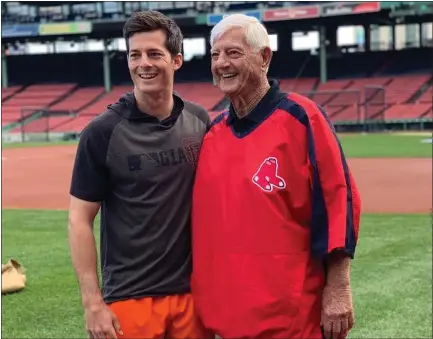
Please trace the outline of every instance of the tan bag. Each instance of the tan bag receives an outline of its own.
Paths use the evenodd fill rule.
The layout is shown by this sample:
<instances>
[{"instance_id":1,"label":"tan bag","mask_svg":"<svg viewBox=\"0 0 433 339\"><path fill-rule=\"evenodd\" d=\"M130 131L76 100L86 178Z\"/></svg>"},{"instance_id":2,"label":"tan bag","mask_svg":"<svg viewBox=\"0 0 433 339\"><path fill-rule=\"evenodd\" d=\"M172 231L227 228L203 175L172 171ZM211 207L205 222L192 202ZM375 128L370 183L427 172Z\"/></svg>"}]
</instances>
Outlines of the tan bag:
<instances>
[{"instance_id":1,"label":"tan bag","mask_svg":"<svg viewBox=\"0 0 433 339\"><path fill-rule=\"evenodd\" d=\"M4 266L2 263L2 287L1 285L2 294L16 292L23 290L26 286L26 277L24 268L18 261L14 259L10 259Z\"/></svg>"}]
</instances>

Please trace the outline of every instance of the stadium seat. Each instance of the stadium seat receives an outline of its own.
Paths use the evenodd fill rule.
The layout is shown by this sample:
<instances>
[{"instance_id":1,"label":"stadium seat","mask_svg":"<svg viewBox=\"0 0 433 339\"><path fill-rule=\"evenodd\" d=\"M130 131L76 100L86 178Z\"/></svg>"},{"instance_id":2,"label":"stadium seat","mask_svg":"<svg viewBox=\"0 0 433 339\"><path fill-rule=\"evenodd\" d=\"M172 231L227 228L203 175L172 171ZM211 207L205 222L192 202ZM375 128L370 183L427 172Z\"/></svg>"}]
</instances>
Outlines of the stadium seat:
<instances>
[{"instance_id":1,"label":"stadium seat","mask_svg":"<svg viewBox=\"0 0 433 339\"><path fill-rule=\"evenodd\" d=\"M106 110L108 105L112 104L118 101L121 96L128 92L133 90L132 84L131 86L114 86L110 92L103 95L96 101L79 112L80 115L90 115L94 116L102 113Z\"/></svg>"},{"instance_id":2,"label":"stadium seat","mask_svg":"<svg viewBox=\"0 0 433 339\"><path fill-rule=\"evenodd\" d=\"M386 86L386 104L398 104L407 102L420 88L422 86L428 81L431 76L426 74L427 75L411 75L394 77L392 82Z\"/></svg>"},{"instance_id":3,"label":"stadium seat","mask_svg":"<svg viewBox=\"0 0 433 339\"><path fill-rule=\"evenodd\" d=\"M403 76L384 76L367 78L347 79L335 79L323 84L316 78L279 79L280 85L283 91L292 91L309 96L317 103L325 108L332 123L356 123L361 122L366 118L383 118L390 120L417 119L431 113L433 90L432 86L424 93L413 104L407 103L429 79L430 75L405 75ZM5 100L2 109L2 126L7 125L21 118L23 108L48 108L52 111L62 111L74 113L73 115L44 118L25 124L25 132L80 132L96 116L106 110L108 105L114 103L127 92L132 90L132 86L116 86L106 95L103 87L76 88L76 84L58 84L56 85L32 85L23 90L18 86L10 88L1 95L3 99L15 93L13 100ZM223 99L223 95L217 87L209 83L175 83L175 91L185 99L199 104L209 109L211 118L215 118L221 111L210 111L217 103ZM378 93L371 91L364 106L366 86L376 87L385 89ZM20 127L12 131L18 132ZM366 110L369 116L365 117Z\"/></svg>"},{"instance_id":4,"label":"stadium seat","mask_svg":"<svg viewBox=\"0 0 433 339\"><path fill-rule=\"evenodd\" d=\"M31 115L35 111L48 108L52 104L69 94L76 86L75 84L58 84L56 85L33 85L26 88L22 91L14 95L13 100L7 100L2 106L2 118L11 121L16 121L25 116Z\"/></svg>"},{"instance_id":5,"label":"stadium seat","mask_svg":"<svg viewBox=\"0 0 433 339\"><path fill-rule=\"evenodd\" d=\"M314 78L297 78L295 79L283 79L279 80L280 86L280 87L283 91L290 92L292 91L301 94L306 95L310 94L313 90L318 79Z\"/></svg>"},{"instance_id":6,"label":"stadium seat","mask_svg":"<svg viewBox=\"0 0 433 339\"><path fill-rule=\"evenodd\" d=\"M80 88L74 92L69 96L63 100L54 105L49 109L53 110L57 110L62 111L60 110L71 111L78 111L82 108L90 103L94 100L99 96L103 94L105 90L103 87L92 87L88 88Z\"/></svg>"},{"instance_id":7,"label":"stadium seat","mask_svg":"<svg viewBox=\"0 0 433 339\"><path fill-rule=\"evenodd\" d=\"M427 91L422 94L421 97L418 98L417 102L424 103L432 103L433 101L433 85L431 85L427 90Z\"/></svg>"},{"instance_id":8,"label":"stadium seat","mask_svg":"<svg viewBox=\"0 0 433 339\"><path fill-rule=\"evenodd\" d=\"M224 96L219 89L210 82L204 83L179 83L174 85L174 89L180 96L189 101L194 102L201 105L209 110L211 109L219 102L224 98Z\"/></svg>"},{"instance_id":9,"label":"stadium seat","mask_svg":"<svg viewBox=\"0 0 433 339\"><path fill-rule=\"evenodd\" d=\"M87 124L97 116L95 115L78 115L75 119L71 119L52 128L51 132L67 133L71 132L80 133Z\"/></svg>"},{"instance_id":10,"label":"stadium seat","mask_svg":"<svg viewBox=\"0 0 433 339\"><path fill-rule=\"evenodd\" d=\"M358 123L362 121L363 117L363 107L356 104L341 106L325 106L325 108L331 121L333 124L338 123Z\"/></svg>"},{"instance_id":11,"label":"stadium seat","mask_svg":"<svg viewBox=\"0 0 433 339\"><path fill-rule=\"evenodd\" d=\"M421 103L419 104L397 104L390 107L385 111L385 119L389 121L394 120L402 120L419 119L423 117L432 111L432 104L426 103Z\"/></svg>"},{"instance_id":12,"label":"stadium seat","mask_svg":"<svg viewBox=\"0 0 433 339\"><path fill-rule=\"evenodd\" d=\"M4 100L12 98L14 94L18 92L18 91L22 89L22 86L9 86L11 87L3 88L1 92L2 98L2 102L4 102Z\"/></svg>"},{"instance_id":13,"label":"stadium seat","mask_svg":"<svg viewBox=\"0 0 433 339\"><path fill-rule=\"evenodd\" d=\"M352 83L352 80L331 80L324 83L320 83L316 90L317 92L311 97L315 102L320 105L324 105L330 102L340 94L343 96L348 96L342 92ZM345 105L351 103L351 100L346 99Z\"/></svg>"}]
</instances>

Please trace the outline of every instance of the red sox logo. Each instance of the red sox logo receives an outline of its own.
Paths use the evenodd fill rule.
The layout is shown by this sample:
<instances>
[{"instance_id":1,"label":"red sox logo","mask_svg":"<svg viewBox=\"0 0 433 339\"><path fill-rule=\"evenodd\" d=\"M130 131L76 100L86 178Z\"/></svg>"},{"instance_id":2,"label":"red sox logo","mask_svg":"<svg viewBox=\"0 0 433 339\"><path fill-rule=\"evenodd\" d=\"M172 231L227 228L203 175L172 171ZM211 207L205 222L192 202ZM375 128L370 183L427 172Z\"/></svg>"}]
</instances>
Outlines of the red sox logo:
<instances>
[{"instance_id":1,"label":"red sox logo","mask_svg":"<svg viewBox=\"0 0 433 339\"><path fill-rule=\"evenodd\" d=\"M278 175L278 160L274 157L267 157L260 166L258 170L252 178L253 183L260 187L263 191L268 192L272 192L274 187L278 189L284 189L286 186L285 180Z\"/></svg>"}]
</instances>

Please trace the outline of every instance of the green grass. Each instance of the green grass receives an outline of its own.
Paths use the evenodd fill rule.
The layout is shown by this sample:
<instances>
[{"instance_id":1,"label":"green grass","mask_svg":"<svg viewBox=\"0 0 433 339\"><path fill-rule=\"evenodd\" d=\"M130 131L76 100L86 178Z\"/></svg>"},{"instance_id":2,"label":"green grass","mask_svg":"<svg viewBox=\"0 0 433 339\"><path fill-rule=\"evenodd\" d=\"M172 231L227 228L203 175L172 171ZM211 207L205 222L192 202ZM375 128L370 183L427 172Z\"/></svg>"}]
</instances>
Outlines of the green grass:
<instances>
[{"instance_id":1,"label":"green grass","mask_svg":"<svg viewBox=\"0 0 433 339\"><path fill-rule=\"evenodd\" d=\"M372 158L385 157L398 157L403 158L411 157L432 158L432 145L428 143L421 143L422 140L429 136L421 135L384 134L340 134L339 136L344 150L347 157L354 158L360 158L368 157ZM7 149L12 148L52 146L67 145L76 145L77 141L60 141L56 142L45 142L2 144L2 148Z\"/></svg>"},{"instance_id":2,"label":"green grass","mask_svg":"<svg viewBox=\"0 0 433 339\"><path fill-rule=\"evenodd\" d=\"M353 263L352 280L356 313L356 325L351 334L350 338L431 338L432 328L432 231L431 220L428 215L396 216L364 215L362 221L360 241L356 257ZM49 212L18 210L4 210L3 215L3 264L10 258L16 258L26 267L28 284L26 289L19 293L2 296L2 337L11 338L72 338L85 337L83 319L78 288L69 257L67 241L67 212Z\"/></svg>"},{"instance_id":3,"label":"green grass","mask_svg":"<svg viewBox=\"0 0 433 339\"><path fill-rule=\"evenodd\" d=\"M432 158L432 143L422 143L421 141L430 137L423 135L412 135L390 134L347 134L339 136L342 146L347 157L368 158L380 158L384 157L393 158Z\"/></svg>"}]
</instances>

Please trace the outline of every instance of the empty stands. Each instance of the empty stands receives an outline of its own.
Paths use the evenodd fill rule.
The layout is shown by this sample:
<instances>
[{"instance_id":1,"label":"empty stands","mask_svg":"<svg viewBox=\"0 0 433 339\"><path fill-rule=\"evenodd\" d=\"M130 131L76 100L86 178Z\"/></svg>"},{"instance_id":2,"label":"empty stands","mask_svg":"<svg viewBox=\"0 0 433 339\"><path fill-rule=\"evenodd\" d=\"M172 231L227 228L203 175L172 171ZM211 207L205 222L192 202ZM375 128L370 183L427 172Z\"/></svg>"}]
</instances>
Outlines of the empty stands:
<instances>
[{"instance_id":1,"label":"empty stands","mask_svg":"<svg viewBox=\"0 0 433 339\"><path fill-rule=\"evenodd\" d=\"M431 76L426 74L427 75L407 75L398 77L394 77L392 81L386 87L386 104L400 104L404 103L410 99L420 88L423 85L429 80Z\"/></svg>"},{"instance_id":2,"label":"empty stands","mask_svg":"<svg viewBox=\"0 0 433 339\"><path fill-rule=\"evenodd\" d=\"M76 118L67 120L62 124L56 125L58 126L53 127L52 132L60 132L64 133L69 132L77 132L77 133L81 132L86 125L98 115L78 115Z\"/></svg>"},{"instance_id":3,"label":"empty stands","mask_svg":"<svg viewBox=\"0 0 433 339\"><path fill-rule=\"evenodd\" d=\"M404 115L404 110L413 105L403 105L413 98L422 87L430 80L431 76L427 74L421 74L419 75L384 76L369 78L347 79L331 80L323 84L319 83L315 91L309 95L314 101L325 108L333 123L350 122L358 122L365 118L365 114L364 103L371 114L376 115L389 111L390 113L385 114L385 118L395 117L395 112L399 112ZM432 102L432 87L416 101L422 103L427 103ZM416 116L420 116L424 110L425 106L421 106L414 109L410 112L406 113L408 119L412 119ZM365 96L367 92L367 99ZM397 107L393 108L395 104Z\"/></svg>"},{"instance_id":4,"label":"empty stands","mask_svg":"<svg viewBox=\"0 0 433 339\"><path fill-rule=\"evenodd\" d=\"M384 119L391 120L414 119L432 116L433 85L423 93L431 75L420 75L386 76L367 78L331 80L323 84L316 78L280 79L280 85L283 91L292 91L310 96L315 102L324 107L333 123L358 123L364 119L366 110L371 110L375 114L383 114ZM46 109L73 113L73 115L57 117L44 118L28 123L25 128L27 132L79 132L96 116L106 110L107 106L114 103L127 92L132 90L132 86L116 86L108 93L101 87L78 88L73 84L58 84L54 85L34 85L24 88L17 86L2 91L2 126L17 121L22 117L22 108ZM218 88L211 83L177 83L174 90L184 98L190 101L196 102L209 110L223 99L223 95ZM373 109L367 106L372 97L364 97L366 85L371 88L382 89L382 95L374 105ZM216 111L210 115L217 115Z\"/></svg>"},{"instance_id":5,"label":"empty stands","mask_svg":"<svg viewBox=\"0 0 433 339\"><path fill-rule=\"evenodd\" d=\"M316 93L315 93L311 96L313 100L319 104L319 105L323 105L327 101L334 95L336 94L332 93L325 93L326 92L331 92L344 90L352 84L353 80L347 79L343 79L339 80L332 80L328 81L325 83L319 83L316 89ZM324 95L320 97L320 92L324 92Z\"/></svg>"},{"instance_id":6,"label":"empty stands","mask_svg":"<svg viewBox=\"0 0 433 339\"><path fill-rule=\"evenodd\" d=\"M395 77L391 83L386 87L386 100L387 108L384 113L385 115L384 119L388 121L415 120L430 117L432 108L432 97L431 87L414 103L407 103L416 95L420 88L430 80L431 75L404 75L406 76ZM430 92L430 100L427 98Z\"/></svg>"},{"instance_id":7,"label":"empty stands","mask_svg":"<svg viewBox=\"0 0 433 339\"><path fill-rule=\"evenodd\" d=\"M66 111L78 111L86 106L103 94L106 90L102 87L91 87L87 88L79 88L69 96L60 102L50 107L51 110Z\"/></svg>"},{"instance_id":8,"label":"empty stands","mask_svg":"<svg viewBox=\"0 0 433 339\"><path fill-rule=\"evenodd\" d=\"M82 110L79 115L97 115L105 111L108 105L112 104L118 101L121 96L128 92L132 91L132 86L114 86L109 93L105 94L96 101Z\"/></svg>"},{"instance_id":9,"label":"empty stands","mask_svg":"<svg viewBox=\"0 0 433 339\"><path fill-rule=\"evenodd\" d=\"M283 91L289 92L291 91L304 94L304 95L309 93L313 90L315 86L318 81L318 79L314 78L300 78L296 79L279 79L280 87Z\"/></svg>"},{"instance_id":10,"label":"empty stands","mask_svg":"<svg viewBox=\"0 0 433 339\"><path fill-rule=\"evenodd\" d=\"M77 86L74 84L57 84L55 85L33 85L26 88L13 96L12 100L8 100L2 104L2 121L7 121L11 122L16 121L24 117L24 115L30 115L35 111L48 108L49 106L62 98L72 91ZM22 112L27 109L29 112Z\"/></svg>"},{"instance_id":11,"label":"empty stands","mask_svg":"<svg viewBox=\"0 0 433 339\"><path fill-rule=\"evenodd\" d=\"M418 99L417 102L422 103L430 103L430 105L433 101L433 85L432 85L426 90L428 91L424 92Z\"/></svg>"},{"instance_id":12,"label":"empty stands","mask_svg":"<svg viewBox=\"0 0 433 339\"><path fill-rule=\"evenodd\" d=\"M114 86L110 92L106 94L101 94L99 90L94 89L93 94L98 99L92 103L81 110L80 109L78 116L73 119L68 120L61 124L59 124L53 127L52 131L57 132L79 132L86 126L89 121L93 119L98 115L102 113L106 110L108 105L112 104L118 101L121 96L128 92L132 91L132 86Z\"/></svg>"},{"instance_id":13,"label":"empty stands","mask_svg":"<svg viewBox=\"0 0 433 339\"><path fill-rule=\"evenodd\" d=\"M9 99L16 93L23 88L21 87L23 86L10 86L10 87L2 89L2 102L8 99Z\"/></svg>"},{"instance_id":14,"label":"empty stands","mask_svg":"<svg viewBox=\"0 0 433 339\"><path fill-rule=\"evenodd\" d=\"M57 116L51 115L26 124L24 129L26 133L38 133L50 131L54 131L59 127L72 121L72 120L76 120L75 114L79 112L80 110L94 101L106 91L103 87L91 87L89 88L82 88L78 89L61 101L49 107L50 111L68 112L72 115L64 116ZM85 125L86 124L82 124L81 128ZM81 121L82 119L77 120Z\"/></svg>"},{"instance_id":15,"label":"empty stands","mask_svg":"<svg viewBox=\"0 0 433 339\"><path fill-rule=\"evenodd\" d=\"M224 96L218 88L211 83L195 83L191 84L185 83L179 83L174 86L175 91L182 97L189 101L197 103L209 110L219 102Z\"/></svg>"},{"instance_id":16,"label":"empty stands","mask_svg":"<svg viewBox=\"0 0 433 339\"><path fill-rule=\"evenodd\" d=\"M21 124L10 131L13 133L22 133L26 134L33 133L42 133L53 132L57 127L62 125L67 122L74 120L74 116L44 116L39 118L25 124Z\"/></svg>"},{"instance_id":17,"label":"empty stands","mask_svg":"<svg viewBox=\"0 0 433 339\"><path fill-rule=\"evenodd\" d=\"M397 104L392 106L385 111L385 119L390 121L394 120L398 120L417 119L421 118L432 112L432 104L426 103L420 103L418 104Z\"/></svg>"},{"instance_id":18,"label":"empty stands","mask_svg":"<svg viewBox=\"0 0 433 339\"><path fill-rule=\"evenodd\" d=\"M339 106L331 106L329 107L333 113L330 117L331 121L335 124L336 123L346 123L350 122L355 123L360 123L364 115L364 106L353 105Z\"/></svg>"}]
</instances>

